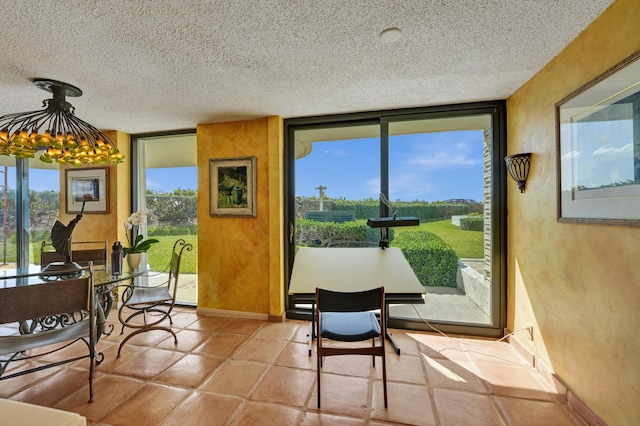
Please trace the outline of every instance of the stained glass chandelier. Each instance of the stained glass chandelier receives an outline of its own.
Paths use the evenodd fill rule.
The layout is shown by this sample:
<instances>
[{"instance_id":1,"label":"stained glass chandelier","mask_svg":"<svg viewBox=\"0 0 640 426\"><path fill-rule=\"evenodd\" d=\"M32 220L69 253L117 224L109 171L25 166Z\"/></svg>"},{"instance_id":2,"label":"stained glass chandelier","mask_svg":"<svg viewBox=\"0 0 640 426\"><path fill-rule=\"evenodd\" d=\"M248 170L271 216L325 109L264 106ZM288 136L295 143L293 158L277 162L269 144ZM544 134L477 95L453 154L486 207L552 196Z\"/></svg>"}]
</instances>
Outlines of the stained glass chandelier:
<instances>
[{"instance_id":1,"label":"stained glass chandelier","mask_svg":"<svg viewBox=\"0 0 640 426\"><path fill-rule=\"evenodd\" d=\"M34 79L33 83L38 87L53 94L53 98L42 101L45 109L21 113L9 114L0 117L0 155L13 156L17 158L34 158L37 151L44 150L38 159L47 163L71 164L76 166L117 164L123 161L124 157L109 138L93 126L75 116L75 108L66 101L66 97L80 97L82 93L81 89L66 83L49 79Z\"/></svg>"}]
</instances>

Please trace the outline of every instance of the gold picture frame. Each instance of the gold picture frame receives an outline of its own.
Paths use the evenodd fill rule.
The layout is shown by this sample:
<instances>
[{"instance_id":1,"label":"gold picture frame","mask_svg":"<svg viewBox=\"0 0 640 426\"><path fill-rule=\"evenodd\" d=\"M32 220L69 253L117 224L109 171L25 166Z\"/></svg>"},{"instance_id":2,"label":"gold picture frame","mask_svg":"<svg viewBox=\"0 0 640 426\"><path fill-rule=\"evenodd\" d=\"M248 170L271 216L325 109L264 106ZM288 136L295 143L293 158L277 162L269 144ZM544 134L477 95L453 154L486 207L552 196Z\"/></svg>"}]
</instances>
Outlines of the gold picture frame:
<instances>
[{"instance_id":1,"label":"gold picture frame","mask_svg":"<svg viewBox=\"0 0 640 426\"><path fill-rule=\"evenodd\" d=\"M245 217L256 217L256 156L251 157L223 158L210 159L210 216Z\"/></svg>"}]
</instances>

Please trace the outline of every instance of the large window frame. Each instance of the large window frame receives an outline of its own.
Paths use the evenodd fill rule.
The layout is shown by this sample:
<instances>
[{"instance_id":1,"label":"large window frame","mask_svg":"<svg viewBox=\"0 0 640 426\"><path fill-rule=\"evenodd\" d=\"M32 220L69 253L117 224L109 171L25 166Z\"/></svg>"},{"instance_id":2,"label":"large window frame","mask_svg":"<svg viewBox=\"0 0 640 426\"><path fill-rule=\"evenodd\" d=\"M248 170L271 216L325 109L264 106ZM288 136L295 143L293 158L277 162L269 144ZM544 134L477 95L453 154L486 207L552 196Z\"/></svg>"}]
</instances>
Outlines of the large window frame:
<instances>
[{"instance_id":1,"label":"large window frame","mask_svg":"<svg viewBox=\"0 0 640 426\"><path fill-rule=\"evenodd\" d=\"M503 159L506 154L506 100L405 109L377 111L336 115L287 119L284 121L285 139L284 149L285 161L284 173L285 187L285 294L287 294L295 255L295 239L292 234L295 230L295 132L305 130L376 124L380 125L380 134L381 164L380 168L381 192L388 196L389 184L388 150L389 136L388 128L390 123L395 121L455 117L484 114L491 116L493 136L490 149L491 163L491 232L492 236L491 253L491 273L494 290L492 294L493 311L490 325L472 325L434 321L429 324L416 321L407 321L400 319L389 319L389 327L431 331L432 326L443 332L493 337L503 337L506 321L506 263L507 258L506 213L506 170ZM311 310L302 310L295 307L288 296L285 303L287 318L310 320ZM382 203L380 209L381 217L386 216L386 208Z\"/></svg>"}]
</instances>

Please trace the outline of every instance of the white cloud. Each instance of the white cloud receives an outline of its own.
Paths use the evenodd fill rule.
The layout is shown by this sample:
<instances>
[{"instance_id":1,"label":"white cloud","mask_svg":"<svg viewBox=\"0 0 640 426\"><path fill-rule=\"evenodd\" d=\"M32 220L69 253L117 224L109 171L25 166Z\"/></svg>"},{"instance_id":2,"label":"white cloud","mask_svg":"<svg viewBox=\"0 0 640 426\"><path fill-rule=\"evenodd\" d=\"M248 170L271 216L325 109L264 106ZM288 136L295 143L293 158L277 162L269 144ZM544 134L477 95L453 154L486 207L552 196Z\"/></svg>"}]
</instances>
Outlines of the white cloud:
<instances>
[{"instance_id":1,"label":"white cloud","mask_svg":"<svg viewBox=\"0 0 640 426\"><path fill-rule=\"evenodd\" d=\"M630 143L622 147L615 147L611 145L605 145L599 148L593 152L593 156L601 157L615 157L624 158L629 156L629 154L633 155L633 145L634 144Z\"/></svg>"}]
</instances>

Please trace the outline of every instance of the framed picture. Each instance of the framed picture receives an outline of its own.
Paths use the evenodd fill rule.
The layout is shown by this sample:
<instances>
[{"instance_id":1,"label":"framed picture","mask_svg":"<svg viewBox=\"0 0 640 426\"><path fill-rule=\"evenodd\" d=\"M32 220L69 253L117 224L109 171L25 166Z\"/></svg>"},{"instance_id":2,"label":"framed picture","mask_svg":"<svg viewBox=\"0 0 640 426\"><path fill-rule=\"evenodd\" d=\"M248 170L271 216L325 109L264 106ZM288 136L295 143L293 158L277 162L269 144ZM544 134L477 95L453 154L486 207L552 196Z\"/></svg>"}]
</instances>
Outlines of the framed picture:
<instances>
[{"instance_id":1,"label":"framed picture","mask_svg":"<svg viewBox=\"0 0 640 426\"><path fill-rule=\"evenodd\" d=\"M556 104L558 188L558 222L591 223L640 227L640 50Z\"/></svg>"},{"instance_id":2,"label":"framed picture","mask_svg":"<svg viewBox=\"0 0 640 426\"><path fill-rule=\"evenodd\" d=\"M210 216L235 216L256 217L256 157L245 157L241 158L230 158L210 159Z\"/></svg>"},{"instance_id":3,"label":"framed picture","mask_svg":"<svg viewBox=\"0 0 640 426\"><path fill-rule=\"evenodd\" d=\"M84 202L85 202L84 213L109 213L108 190L108 167L99 167L97 168L65 169L66 195L66 213L80 213Z\"/></svg>"}]
</instances>

